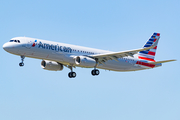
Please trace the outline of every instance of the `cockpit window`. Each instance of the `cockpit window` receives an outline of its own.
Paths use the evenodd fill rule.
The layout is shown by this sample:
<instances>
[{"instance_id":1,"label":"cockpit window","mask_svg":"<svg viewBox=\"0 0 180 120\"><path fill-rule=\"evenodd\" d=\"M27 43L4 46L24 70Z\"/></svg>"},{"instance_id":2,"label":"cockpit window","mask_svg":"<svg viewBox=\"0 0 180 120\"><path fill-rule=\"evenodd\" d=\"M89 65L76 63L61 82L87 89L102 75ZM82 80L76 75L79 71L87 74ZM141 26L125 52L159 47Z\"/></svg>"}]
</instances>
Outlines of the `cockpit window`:
<instances>
[{"instance_id":1,"label":"cockpit window","mask_svg":"<svg viewBox=\"0 0 180 120\"><path fill-rule=\"evenodd\" d=\"M20 43L20 40L11 40L8 42L15 42Z\"/></svg>"}]
</instances>

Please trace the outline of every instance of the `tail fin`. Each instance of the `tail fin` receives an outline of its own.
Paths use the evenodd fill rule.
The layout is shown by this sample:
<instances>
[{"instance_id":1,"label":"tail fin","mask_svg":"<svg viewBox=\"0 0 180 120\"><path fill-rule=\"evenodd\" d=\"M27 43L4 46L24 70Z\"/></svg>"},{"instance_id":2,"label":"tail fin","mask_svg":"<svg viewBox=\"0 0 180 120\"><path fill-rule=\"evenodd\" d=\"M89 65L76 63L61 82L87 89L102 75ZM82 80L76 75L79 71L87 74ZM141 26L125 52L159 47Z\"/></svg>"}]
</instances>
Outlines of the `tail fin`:
<instances>
[{"instance_id":1,"label":"tail fin","mask_svg":"<svg viewBox=\"0 0 180 120\"><path fill-rule=\"evenodd\" d=\"M144 51L140 51L138 54L138 58L141 59L154 62L156 61L154 60L157 48L157 46L158 42L155 47ZM160 38L160 33L153 33L153 34L146 43L143 48L146 48L152 46L156 41L159 42L157 40L161 39Z\"/></svg>"}]
</instances>

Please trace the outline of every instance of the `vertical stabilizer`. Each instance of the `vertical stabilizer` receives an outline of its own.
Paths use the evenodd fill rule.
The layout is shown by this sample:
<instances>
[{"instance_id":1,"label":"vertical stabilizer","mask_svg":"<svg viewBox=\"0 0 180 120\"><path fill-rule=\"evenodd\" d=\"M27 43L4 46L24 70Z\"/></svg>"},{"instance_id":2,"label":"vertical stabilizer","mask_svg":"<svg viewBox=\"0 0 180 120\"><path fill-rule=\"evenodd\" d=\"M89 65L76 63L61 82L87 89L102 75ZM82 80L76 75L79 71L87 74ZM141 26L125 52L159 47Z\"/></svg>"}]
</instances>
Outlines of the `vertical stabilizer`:
<instances>
[{"instance_id":1,"label":"vertical stabilizer","mask_svg":"<svg viewBox=\"0 0 180 120\"><path fill-rule=\"evenodd\" d=\"M151 61L155 62L155 60L154 60L157 48L157 44L155 47L144 51L140 51L138 54L138 58L141 59L149 61ZM160 33L153 33L153 34L146 43L143 48L149 47L153 45L156 41L159 42L157 40L161 39L160 38Z\"/></svg>"}]
</instances>

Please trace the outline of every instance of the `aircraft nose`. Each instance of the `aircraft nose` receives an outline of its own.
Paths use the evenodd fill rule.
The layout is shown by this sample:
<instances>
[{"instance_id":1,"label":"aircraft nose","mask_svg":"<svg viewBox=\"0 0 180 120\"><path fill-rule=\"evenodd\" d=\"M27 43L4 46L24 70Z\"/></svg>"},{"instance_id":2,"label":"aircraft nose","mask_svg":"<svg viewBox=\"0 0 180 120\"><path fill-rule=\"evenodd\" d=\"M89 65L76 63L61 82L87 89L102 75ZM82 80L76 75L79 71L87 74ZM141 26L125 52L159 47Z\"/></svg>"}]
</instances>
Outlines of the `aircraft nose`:
<instances>
[{"instance_id":1,"label":"aircraft nose","mask_svg":"<svg viewBox=\"0 0 180 120\"><path fill-rule=\"evenodd\" d=\"M12 48L11 44L10 46L9 43L5 43L3 46L3 49L7 51L8 49Z\"/></svg>"},{"instance_id":2,"label":"aircraft nose","mask_svg":"<svg viewBox=\"0 0 180 120\"><path fill-rule=\"evenodd\" d=\"M6 43L3 45L3 49L6 50L8 48L8 44Z\"/></svg>"}]
</instances>

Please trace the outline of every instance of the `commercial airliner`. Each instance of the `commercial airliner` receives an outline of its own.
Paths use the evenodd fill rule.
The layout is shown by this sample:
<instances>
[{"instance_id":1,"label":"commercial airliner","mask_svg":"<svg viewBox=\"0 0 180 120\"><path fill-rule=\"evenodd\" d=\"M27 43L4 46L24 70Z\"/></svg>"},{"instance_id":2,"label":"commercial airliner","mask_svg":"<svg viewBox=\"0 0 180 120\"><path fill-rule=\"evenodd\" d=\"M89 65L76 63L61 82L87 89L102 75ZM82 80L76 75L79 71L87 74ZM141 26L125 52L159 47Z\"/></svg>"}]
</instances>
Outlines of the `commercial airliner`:
<instances>
[{"instance_id":1,"label":"commercial airliner","mask_svg":"<svg viewBox=\"0 0 180 120\"><path fill-rule=\"evenodd\" d=\"M63 70L64 66L70 69L72 71L68 73L69 78L75 78L76 74L73 70L73 68L78 67L88 68L92 68L94 69L90 72L94 76L99 75L100 71L96 68L114 71L119 71L123 72L128 71L134 71L148 69L157 67L162 66L162 63L173 61L176 61L174 60L156 61L154 60L157 48L158 42L160 38L160 33L153 33L153 35L151 36L143 47L143 48L131 50L116 52L109 51L91 48L74 45L67 44L39 39L27 37L17 37L13 38L8 42L3 45L3 49L8 52L12 54L17 55L21 57L21 61L18 66L24 66L24 58L27 57L39 59L42 59L41 66L43 69L48 70L55 71L59 71Z\"/></svg>"}]
</instances>

